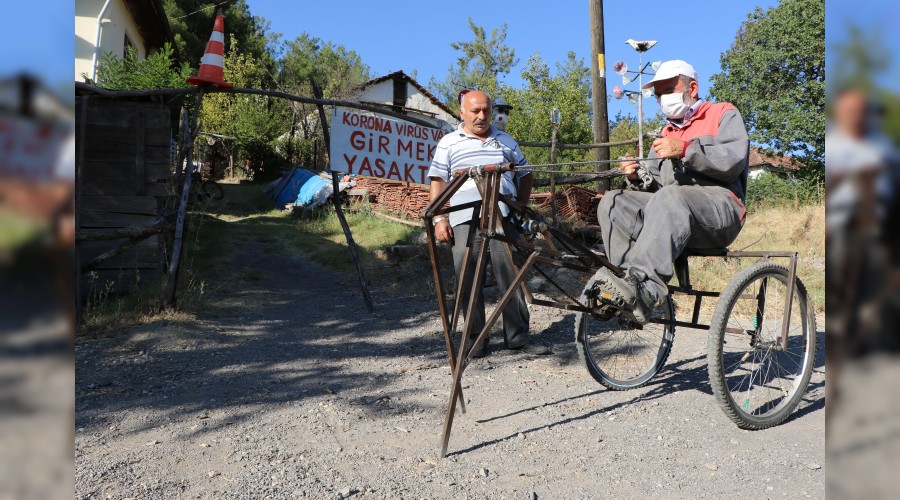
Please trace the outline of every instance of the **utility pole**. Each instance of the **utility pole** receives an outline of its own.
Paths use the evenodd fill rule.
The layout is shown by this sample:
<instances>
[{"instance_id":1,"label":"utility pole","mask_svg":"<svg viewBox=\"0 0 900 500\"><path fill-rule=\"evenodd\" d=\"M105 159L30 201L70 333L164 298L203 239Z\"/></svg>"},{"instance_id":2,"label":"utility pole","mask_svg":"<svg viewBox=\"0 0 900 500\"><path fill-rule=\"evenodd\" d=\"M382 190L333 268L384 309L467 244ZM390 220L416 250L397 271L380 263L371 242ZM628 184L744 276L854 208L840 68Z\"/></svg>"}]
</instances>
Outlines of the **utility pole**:
<instances>
[{"instance_id":1,"label":"utility pole","mask_svg":"<svg viewBox=\"0 0 900 500\"><path fill-rule=\"evenodd\" d=\"M605 143L609 141L609 134L605 69L605 57L603 15L603 0L589 0L590 10L592 88L593 135L595 143ZM594 160L602 162L610 160L608 147L594 148ZM598 193L605 193L609 188L609 179L597 180L596 189ZM599 163L595 166L597 172L607 171L610 163Z\"/></svg>"}]
</instances>

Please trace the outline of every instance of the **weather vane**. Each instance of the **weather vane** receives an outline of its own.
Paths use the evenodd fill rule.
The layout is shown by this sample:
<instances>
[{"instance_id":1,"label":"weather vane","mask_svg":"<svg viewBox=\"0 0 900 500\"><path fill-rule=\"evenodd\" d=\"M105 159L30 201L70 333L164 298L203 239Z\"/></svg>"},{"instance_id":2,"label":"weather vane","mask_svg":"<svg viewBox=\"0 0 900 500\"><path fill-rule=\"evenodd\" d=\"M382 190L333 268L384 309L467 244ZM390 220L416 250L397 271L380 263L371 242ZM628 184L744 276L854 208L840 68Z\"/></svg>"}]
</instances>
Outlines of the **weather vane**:
<instances>
[{"instance_id":1,"label":"weather vane","mask_svg":"<svg viewBox=\"0 0 900 500\"><path fill-rule=\"evenodd\" d=\"M622 76L622 85L626 85L638 78L639 84L639 88L642 87L642 79L643 75L652 75L659 67L662 61L649 62L644 64L642 60L643 53L657 44L656 40L644 41L639 41L632 39L627 39L626 43L636 50L639 54L639 63L637 71L629 71L627 65L624 61L618 61L614 64L613 68L616 74ZM616 85L613 89L613 97L620 99L627 97L632 104L638 103L638 134L639 158L644 156L642 127L643 121L642 101L644 97L652 97L652 89L646 89L638 91L625 90L622 86ZM653 72L647 72L648 66Z\"/></svg>"}]
</instances>

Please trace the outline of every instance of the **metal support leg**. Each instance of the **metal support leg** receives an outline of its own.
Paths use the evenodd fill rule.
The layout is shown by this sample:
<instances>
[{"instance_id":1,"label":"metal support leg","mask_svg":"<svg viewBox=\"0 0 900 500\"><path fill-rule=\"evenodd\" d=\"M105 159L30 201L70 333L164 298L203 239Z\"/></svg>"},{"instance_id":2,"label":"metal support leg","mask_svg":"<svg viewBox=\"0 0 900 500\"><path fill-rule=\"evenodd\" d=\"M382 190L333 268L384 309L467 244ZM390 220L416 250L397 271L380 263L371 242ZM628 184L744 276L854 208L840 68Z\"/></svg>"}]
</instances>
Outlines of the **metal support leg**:
<instances>
[{"instance_id":1,"label":"metal support leg","mask_svg":"<svg viewBox=\"0 0 900 500\"><path fill-rule=\"evenodd\" d=\"M500 301L486 320L481 332L473 343L472 348L467 353L464 347L459 351L450 400L445 419L445 424L441 446L441 459L446 456L455 408L456 395L461 391L461 382L462 374L473 352L487 337L490 330L502 314L503 310L516 292L518 287L523 281L526 274L538 256L538 252L533 252L519 271ZM487 242L484 243L479 252L479 265L477 269L476 284L481 285L483 280ZM461 345L465 347L471 335L471 314L474 303L474 289Z\"/></svg>"},{"instance_id":2,"label":"metal support leg","mask_svg":"<svg viewBox=\"0 0 900 500\"><path fill-rule=\"evenodd\" d=\"M790 255L790 262L788 272L788 277L786 301L784 308L784 314L782 322L781 346L783 350L787 351L788 335L789 325L795 286L796 286L796 270L798 254L795 252Z\"/></svg>"},{"instance_id":3,"label":"metal support leg","mask_svg":"<svg viewBox=\"0 0 900 500\"><path fill-rule=\"evenodd\" d=\"M440 270L439 260L435 238L433 225L429 216L425 221L429 252L431 257L439 309L444 333L451 371L452 376L454 367L455 350L453 346L452 333L448 320L445 300L443 290L443 282ZM460 409L462 413L466 412L464 398L461 389L459 393L460 405Z\"/></svg>"}]
</instances>

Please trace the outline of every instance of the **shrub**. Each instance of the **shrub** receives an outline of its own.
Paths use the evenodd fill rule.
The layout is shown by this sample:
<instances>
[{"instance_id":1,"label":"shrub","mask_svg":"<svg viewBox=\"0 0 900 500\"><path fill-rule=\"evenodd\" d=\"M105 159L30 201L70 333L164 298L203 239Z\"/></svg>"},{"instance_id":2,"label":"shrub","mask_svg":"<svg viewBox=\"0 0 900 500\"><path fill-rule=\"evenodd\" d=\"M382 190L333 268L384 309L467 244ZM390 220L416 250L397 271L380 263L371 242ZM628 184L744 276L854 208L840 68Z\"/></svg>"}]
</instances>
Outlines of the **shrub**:
<instances>
[{"instance_id":1,"label":"shrub","mask_svg":"<svg viewBox=\"0 0 900 500\"><path fill-rule=\"evenodd\" d=\"M749 180L746 196L746 204L748 209L755 210L766 207L776 207L791 206L796 207L820 203L823 199L824 193L821 180L816 176L812 175L781 177L771 173L765 173L757 178Z\"/></svg>"}]
</instances>

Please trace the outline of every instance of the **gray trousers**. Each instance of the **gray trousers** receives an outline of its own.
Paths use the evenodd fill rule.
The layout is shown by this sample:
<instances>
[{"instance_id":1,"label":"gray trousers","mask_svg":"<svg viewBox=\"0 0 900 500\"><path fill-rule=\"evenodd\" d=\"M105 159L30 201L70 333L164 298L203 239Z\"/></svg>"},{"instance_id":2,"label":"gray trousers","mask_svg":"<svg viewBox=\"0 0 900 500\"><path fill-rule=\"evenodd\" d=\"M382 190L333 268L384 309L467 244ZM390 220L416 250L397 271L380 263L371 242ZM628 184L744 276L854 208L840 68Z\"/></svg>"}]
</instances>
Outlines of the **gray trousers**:
<instances>
[{"instance_id":1,"label":"gray trousers","mask_svg":"<svg viewBox=\"0 0 900 500\"><path fill-rule=\"evenodd\" d=\"M507 346L511 348L520 347L527 343L530 316L522 289L519 287L502 312L503 329ZM506 291L515 278L516 272L501 240L490 239L489 244L489 255L492 263L494 275L502 291ZM465 274L461 295L457 300L462 300L462 314L466 313L477 261L478 252L483 242L483 238L476 234ZM452 251L457 280L462 276L461 269L471 224L465 223L453 227L454 242ZM473 342L485 325L485 315L483 290L479 289L476 294L472 336ZM519 239L520 233L504 220L504 231L509 237Z\"/></svg>"},{"instance_id":2,"label":"gray trousers","mask_svg":"<svg viewBox=\"0 0 900 500\"><path fill-rule=\"evenodd\" d=\"M663 296L667 293L666 285L674 274L673 265L675 259L687 248L709 249L725 247L734 241L743 225L744 208L728 189L714 186L689 186L669 185L654 193L634 191L610 191L603 196L598 207L598 218L608 259L614 264L625 269L640 281L651 280L659 286L658 292Z\"/></svg>"}]
</instances>

